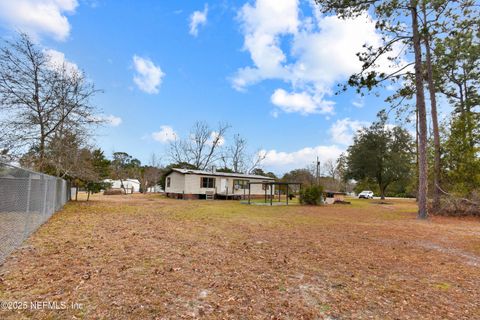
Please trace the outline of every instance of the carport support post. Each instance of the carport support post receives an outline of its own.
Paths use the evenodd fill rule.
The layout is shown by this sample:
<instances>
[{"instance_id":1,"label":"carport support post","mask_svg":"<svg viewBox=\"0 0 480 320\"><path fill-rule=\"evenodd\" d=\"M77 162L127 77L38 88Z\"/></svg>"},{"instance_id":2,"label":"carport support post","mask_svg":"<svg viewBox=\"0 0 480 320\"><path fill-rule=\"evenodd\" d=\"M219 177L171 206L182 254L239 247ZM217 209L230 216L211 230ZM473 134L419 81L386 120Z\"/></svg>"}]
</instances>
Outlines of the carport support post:
<instances>
[{"instance_id":1,"label":"carport support post","mask_svg":"<svg viewBox=\"0 0 480 320\"><path fill-rule=\"evenodd\" d=\"M248 187L249 192L248 195L248 203L250 206L250 202L251 190L251 185L249 182Z\"/></svg>"},{"instance_id":2,"label":"carport support post","mask_svg":"<svg viewBox=\"0 0 480 320\"><path fill-rule=\"evenodd\" d=\"M273 184L270 184L270 204L272 207L273 203Z\"/></svg>"},{"instance_id":3,"label":"carport support post","mask_svg":"<svg viewBox=\"0 0 480 320\"><path fill-rule=\"evenodd\" d=\"M263 202L267 203L267 184L263 184L263 185L265 188L265 201Z\"/></svg>"},{"instance_id":4,"label":"carport support post","mask_svg":"<svg viewBox=\"0 0 480 320\"><path fill-rule=\"evenodd\" d=\"M286 188L286 205L288 205L289 197L289 186L287 183Z\"/></svg>"}]
</instances>

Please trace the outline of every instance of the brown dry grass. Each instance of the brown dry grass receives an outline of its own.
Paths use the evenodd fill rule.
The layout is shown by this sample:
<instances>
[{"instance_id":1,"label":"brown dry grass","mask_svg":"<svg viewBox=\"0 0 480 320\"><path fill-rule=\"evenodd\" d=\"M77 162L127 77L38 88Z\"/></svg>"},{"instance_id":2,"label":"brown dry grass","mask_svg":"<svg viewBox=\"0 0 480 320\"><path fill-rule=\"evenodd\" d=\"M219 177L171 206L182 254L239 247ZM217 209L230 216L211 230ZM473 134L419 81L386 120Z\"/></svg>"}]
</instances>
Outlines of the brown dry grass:
<instances>
[{"instance_id":1,"label":"brown dry grass","mask_svg":"<svg viewBox=\"0 0 480 320\"><path fill-rule=\"evenodd\" d=\"M52 310L0 311L0 319L59 319L74 318L97 319L163 319L182 318L233 319L480 319L480 220L436 217L427 222L416 220L414 202L396 200L389 204L354 200L351 206L344 205L323 207L278 207L250 206L230 201L186 201L165 199L157 196L129 196L95 196L91 202L71 203L55 215L0 267L0 301L52 301L83 304L81 309Z\"/></svg>"}]
</instances>

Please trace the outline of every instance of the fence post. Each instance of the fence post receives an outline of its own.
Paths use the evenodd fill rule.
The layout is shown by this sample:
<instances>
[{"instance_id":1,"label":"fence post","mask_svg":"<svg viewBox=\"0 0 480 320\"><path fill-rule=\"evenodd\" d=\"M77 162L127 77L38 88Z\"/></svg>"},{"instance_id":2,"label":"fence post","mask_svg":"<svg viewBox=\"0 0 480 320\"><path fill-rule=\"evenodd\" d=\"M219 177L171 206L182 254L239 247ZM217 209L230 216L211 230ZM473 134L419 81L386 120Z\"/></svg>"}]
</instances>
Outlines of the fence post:
<instances>
[{"instance_id":1,"label":"fence post","mask_svg":"<svg viewBox=\"0 0 480 320\"><path fill-rule=\"evenodd\" d=\"M62 193L61 191L62 197L62 206L66 203L67 199L67 196L66 189L67 191L66 182L64 179L62 182Z\"/></svg>"},{"instance_id":2,"label":"fence post","mask_svg":"<svg viewBox=\"0 0 480 320\"><path fill-rule=\"evenodd\" d=\"M44 182L44 191L43 214L43 218L45 219L47 215L47 204L48 186L48 181L47 177L43 176Z\"/></svg>"},{"instance_id":3,"label":"fence post","mask_svg":"<svg viewBox=\"0 0 480 320\"><path fill-rule=\"evenodd\" d=\"M31 174L29 174L28 177L27 194L26 212L29 213L30 209L31 190Z\"/></svg>"},{"instance_id":4,"label":"fence post","mask_svg":"<svg viewBox=\"0 0 480 320\"><path fill-rule=\"evenodd\" d=\"M28 232L30 216L29 214L30 210L31 190L31 173L29 173L28 176L27 192L26 209L25 225L24 230L23 239L24 239L28 236Z\"/></svg>"},{"instance_id":5,"label":"fence post","mask_svg":"<svg viewBox=\"0 0 480 320\"><path fill-rule=\"evenodd\" d=\"M56 212L58 210L57 207L57 181L56 177L53 181L55 182L54 186L54 190L53 203L54 208L53 212Z\"/></svg>"}]
</instances>

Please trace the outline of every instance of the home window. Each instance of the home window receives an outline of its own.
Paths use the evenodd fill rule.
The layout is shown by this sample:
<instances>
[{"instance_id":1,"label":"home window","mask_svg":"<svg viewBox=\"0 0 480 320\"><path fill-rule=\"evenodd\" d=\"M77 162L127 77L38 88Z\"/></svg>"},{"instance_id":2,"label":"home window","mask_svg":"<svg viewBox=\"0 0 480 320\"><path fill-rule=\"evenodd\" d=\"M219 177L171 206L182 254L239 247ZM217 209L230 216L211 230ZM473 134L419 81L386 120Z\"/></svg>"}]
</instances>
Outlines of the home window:
<instances>
[{"instance_id":1,"label":"home window","mask_svg":"<svg viewBox=\"0 0 480 320\"><path fill-rule=\"evenodd\" d=\"M247 180L243 180L235 179L233 183L235 189L248 189L248 185L249 181Z\"/></svg>"},{"instance_id":2,"label":"home window","mask_svg":"<svg viewBox=\"0 0 480 320\"><path fill-rule=\"evenodd\" d=\"M206 177L202 177L201 180L201 188L215 188L215 178Z\"/></svg>"},{"instance_id":3,"label":"home window","mask_svg":"<svg viewBox=\"0 0 480 320\"><path fill-rule=\"evenodd\" d=\"M263 183L262 186L262 190L270 190L270 185L267 183Z\"/></svg>"},{"instance_id":4,"label":"home window","mask_svg":"<svg viewBox=\"0 0 480 320\"><path fill-rule=\"evenodd\" d=\"M171 177L167 177L166 183L166 187L170 187L171 183Z\"/></svg>"}]
</instances>

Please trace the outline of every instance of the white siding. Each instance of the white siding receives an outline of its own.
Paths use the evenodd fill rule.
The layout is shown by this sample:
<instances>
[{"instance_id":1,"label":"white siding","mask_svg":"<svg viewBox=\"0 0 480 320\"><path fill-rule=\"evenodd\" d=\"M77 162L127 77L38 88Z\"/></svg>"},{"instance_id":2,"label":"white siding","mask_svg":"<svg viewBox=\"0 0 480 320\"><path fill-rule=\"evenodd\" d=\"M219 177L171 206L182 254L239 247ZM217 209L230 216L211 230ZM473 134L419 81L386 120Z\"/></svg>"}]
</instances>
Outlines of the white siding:
<instances>
[{"instance_id":1,"label":"white siding","mask_svg":"<svg viewBox=\"0 0 480 320\"><path fill-rule=\"evenodd\" d=\"M185 175L175 172L173 172L168 175L167 175L165 183L165 192L168 193L183 193L183 192L187 193L185 189ZM167 181L169 177L170 179L170 187L167 186Z\"/></svg>"}]
</instances>

